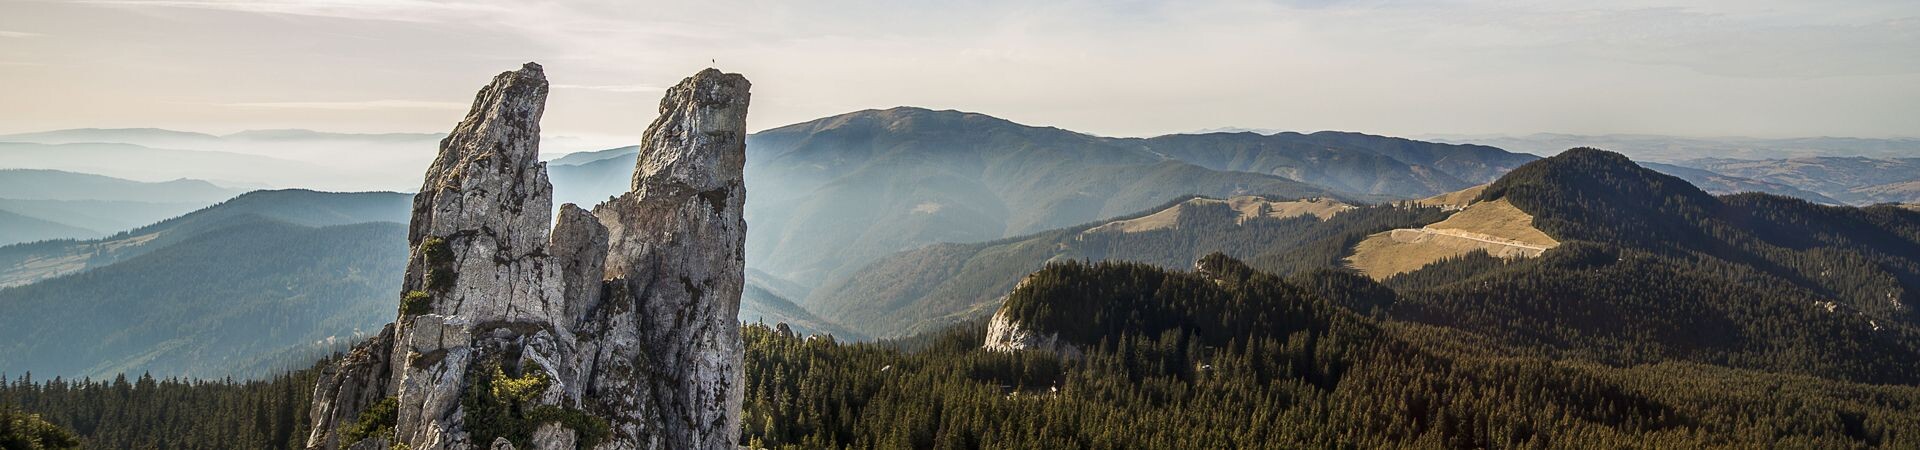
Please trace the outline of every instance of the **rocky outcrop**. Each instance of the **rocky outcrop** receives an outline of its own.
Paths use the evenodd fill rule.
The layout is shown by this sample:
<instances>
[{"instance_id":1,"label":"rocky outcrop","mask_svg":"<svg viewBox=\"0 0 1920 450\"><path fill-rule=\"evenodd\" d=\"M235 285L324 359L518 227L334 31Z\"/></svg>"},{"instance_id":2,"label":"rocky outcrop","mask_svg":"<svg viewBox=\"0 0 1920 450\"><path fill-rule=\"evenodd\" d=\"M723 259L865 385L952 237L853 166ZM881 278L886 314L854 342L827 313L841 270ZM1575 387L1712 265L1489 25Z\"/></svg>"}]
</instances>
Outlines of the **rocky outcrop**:
<instances>
[{"instance_id":1,"label":"rocky outcrop","mask_svg":"<svg viewBox=\"0 0 1920 450\"><path fill-rule=\"evenodd\" d=\"M1009 308L1001 307L990 319L982 348L987 351L1002 352L1011 352L1027 350L1034 350L1050 352L1071 359L1077 359L1083 355L1082 351L1076 346L1060 338L1058 333L1036 330L1014 318ZM1013 291L1017 291L1027 286L1032 275L1016 284ZM1003 296L1000 301L1003 305L1008 297Z\"/></svg>"},{"instance_id":2,"label":"rocky outcrop","mask_svg":"<svg viewBox=\"0 0 1920 450\"><path fill-rule=\"evenodd\" d=\"M989 351L1002 352L1011 352L1025 350L1036 350L1050 352L1071 359L1077 359L1083 355L1078 347L1059 338L1057 333L1036 331L1012 318L1008 310L1003 308L995 313L989 321L986 338L982 348Z\"/></svg>"},{"instance_id":3,"label":"rocky outcrop","mask_svg":"<svg viewBox=\"0 0 1920 450\"><path fill-rule=\"evenodd\" d=\"M744 277L743 160L749 83L741 76L707 69L669 89L658 118L646 132L632 191L588 211L570 204L561 206L557 223L551 217L552 189L538 154L539 123L548 86L540 67L530 63L518 71L503 73L477 95L470 113L443 142L416 199L409 238L413 250L402 287L399 316L389 332L357 349L317 385L309 448L363 447L388 442L414 449L526 448L667 449L733 448L742 400L740 339L736 319Z\"/></svg>"}]
</instances>

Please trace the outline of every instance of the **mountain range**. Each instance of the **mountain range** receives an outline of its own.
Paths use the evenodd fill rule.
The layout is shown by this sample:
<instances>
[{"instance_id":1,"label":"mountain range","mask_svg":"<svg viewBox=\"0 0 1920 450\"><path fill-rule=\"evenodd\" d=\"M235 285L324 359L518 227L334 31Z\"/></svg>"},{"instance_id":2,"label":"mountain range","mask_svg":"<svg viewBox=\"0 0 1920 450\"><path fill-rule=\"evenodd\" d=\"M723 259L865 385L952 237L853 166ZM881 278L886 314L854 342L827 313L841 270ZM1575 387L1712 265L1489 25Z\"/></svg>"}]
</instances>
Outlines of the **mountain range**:
<instances>
[{"instance_id":1,"label":"mountain range","mask_svg":"<svg viewBox=\"0 0 1920 450\"><path fill-rule=\"evenodd\" d=\"M747 322L786 323L803 333L830 333L843 338L903 338L986 317L1023 275L1063 260L1128 260L1176 270L1209 253L1219 252L1283 276L1343 270L1354 246L1374 235L1437 224L1481 194L1458 194L1461 205L1391 203L1502 180L1507 171L1538 162L1538 157L1484 146L1441 144L1354 133L1212 133L1139 138L1111 138L1019 124L975 113L896 108L862 111L771 129L749 136L747 178L756 189L747 203L749 280L740 317ZM388 193L342 194L293 190L253 192L201 211L106 237L0 247L0 286L48 286L204 237L215 230L267 222L315 233L345 225L401 221L408 195ZM548 161L557 202L593 204L630 185L635 148L570 153ZM0 174L80 177L38 185L76 187L34 195L47 199L0 200L0 211L39 211L27 221L53 216L29 202L87 202L88 208L108 209L107 200L52 200L87 192L149 192L157 198L207 199L232 190L190 179L154 185L58 172L11 171ZM1788 194L1827 204L1841 202L1787 183L1730 175L1689 166L1640 163L1721 194L1755 191ZM1836 302L1896 324L1901 320L1857 294ZM1441 254L1439 267L1476 263L1468 251ZM342 268L367 271L386 261L345 259ZM1845 283L1812 287L1812 292L1836 292L1859 288ZM1418 270L1398 278L1421 281L1442 270ZM206 138L144 131L181 142ZM335 289L317 281L302 291ZM257 133L248 140L268 140L274 133ZM381 292L342 286L338 292ZM305 133L287 133L286 139L310 139ZM122 282L129 290L155 288ZM35 192L27 180L17 192Z\"/></svg>"},{"instance_id":2,"label":"mountain range","mask_svg":"<svg viewBox=\"0 0 1920 450\"><path fill-rule=\"evenodd\" d=\"M761 131L749 137L748 183L764 187L748 199L748 221L763 231L749 235L749 265L812 288L889 253L937 243L990 241L1127 214L1190 195L1221 197L1263 195L1288 198L1323 197L1365 202L1420 197L1482 183L1534 157L1482 146L1439 144L1355 133L1170 135L1153 138L1112 138L1015 123L981 114L902 107L861 111ZM632 151L613 149L572 155L552 162L557 202L592 203L624 188L630 177Z\"/></svg>"},{"instance_id":3,"label":"mountain range","mask_svg":"<svg viewBox=\"0 0 1920 450\"><path fill-rule=\"evenodd\" d=\"M231 197L241 192L203 181L183 179L165 182L147 183L96 175L48 170L18 169L0 169L0 226L0 245L56 239L82 239L95 238L180 215Z\"/></svg>"},{"instance_id":4,"label":"mountain range","mask_svg":"<svg viewBox=\"0 0 1920 450\"><path fill-rule=\"evenodd\" d=\"M1554 133L1538 133L1518 136L1437 135L1424 137L1437 142L1483 144L1518 152L1547 155L1582 146L1610 149L1642 161L1675 163L1710 156L1720 158L1755 160L1786 159L1809 157L1851 157L1890 158L1907 157L1920 152L1920 138L1884 138L1816 137L1782 138L1722 137L1712 138L1634 134L1585 135Z\"/></svg>"}]
</instances>

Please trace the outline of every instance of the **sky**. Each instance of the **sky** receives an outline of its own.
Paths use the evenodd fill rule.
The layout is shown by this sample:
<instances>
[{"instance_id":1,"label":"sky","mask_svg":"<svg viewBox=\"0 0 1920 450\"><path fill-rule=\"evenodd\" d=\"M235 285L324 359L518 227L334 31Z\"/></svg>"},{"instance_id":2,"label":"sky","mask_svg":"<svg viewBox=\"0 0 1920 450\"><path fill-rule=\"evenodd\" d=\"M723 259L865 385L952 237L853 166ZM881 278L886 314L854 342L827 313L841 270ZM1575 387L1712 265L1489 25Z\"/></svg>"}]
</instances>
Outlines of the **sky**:
<instances>
[{"instance_id":1,"label":"sky","mask_svg":"<svg viewBox=\"0 0 1920 450\"><path fill-rule=\"evenodd\" d=\"M272 0L0 0L0 133L83 127L153 127L219 133L270 127L350 132L446 132L462 116L475 91L494 75L533 60L542 63L553 86L543 129L550 136L635 140L653 116L662 89L707 66L744 74L754 83L749 128L764 129L862 109L912 106L980 112L1020 122L1111 136L1146 136L1218 127L1300 130L1344 130L1396 135L1560 133L1783 137L1811 136L1920 137L1920 1L1450 1L804 1Z\"/></svg>"}]
</instances>

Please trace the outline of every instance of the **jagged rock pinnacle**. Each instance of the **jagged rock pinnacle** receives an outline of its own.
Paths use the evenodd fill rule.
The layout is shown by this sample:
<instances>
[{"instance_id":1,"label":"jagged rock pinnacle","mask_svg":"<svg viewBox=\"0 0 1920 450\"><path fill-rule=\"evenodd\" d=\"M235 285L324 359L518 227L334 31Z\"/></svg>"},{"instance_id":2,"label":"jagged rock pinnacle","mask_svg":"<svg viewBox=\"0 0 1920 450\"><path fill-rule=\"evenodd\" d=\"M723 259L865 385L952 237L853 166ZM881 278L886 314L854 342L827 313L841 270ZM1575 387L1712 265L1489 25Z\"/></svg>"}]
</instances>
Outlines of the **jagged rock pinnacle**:
<instances>
[{"instance_id":1,"label":"jagged rock pinnacle","mask_svg":"<svg viewBox=\"0 0 1920 450\"><path fill-rule=\"evenodd\" d=\"M640 339L644 347L604 347L599 355L616 373L636 369L665 376L648 379L603 378L592 388L603 393L652 392L651 397L600 396L601 409L624 411L683 411L689 414L669 419L660 438L680 448L732 448L743 398L741 348L737 318L744 277L744 198L745 123L750 85L743 76L706 69L668 90L660 105L660 116L644 133L632 191L595 208L594 213L608 230L610 243L607 263L609 305L634 305L635 309L607 308L596 319L614 339ZM645 427L617 426L618 433L643 432ZM638 424L645 419L637 415L622 419Z\"/></svg>"},{"instance_id":2,"label":"jagged rock pinnacle","mask_svg":"<svg viewBox=\"0 0 1920 450\"><path fill-rule=\"evenodd\" d=\"M471 112L443 142L416 198L409 241L413 245L395 324L330 370L316 386L310 448L381 448L400 443L417 450L486 448L715 449L735 447L742 396L740 336L736 321L744 273L743 166L748 84L742 76L706 69L668 91L659 117L646 132L633 191L587 211L571 204L561 206L557 225L550 214L552 190L538 152L539 122L548 88L541 66L529 62L519 70L500 74L476 96ZM372 431L353 425L368 422L381 425ZM519 388L501 392L502 382Z\"/></svg>"}]
</instances>

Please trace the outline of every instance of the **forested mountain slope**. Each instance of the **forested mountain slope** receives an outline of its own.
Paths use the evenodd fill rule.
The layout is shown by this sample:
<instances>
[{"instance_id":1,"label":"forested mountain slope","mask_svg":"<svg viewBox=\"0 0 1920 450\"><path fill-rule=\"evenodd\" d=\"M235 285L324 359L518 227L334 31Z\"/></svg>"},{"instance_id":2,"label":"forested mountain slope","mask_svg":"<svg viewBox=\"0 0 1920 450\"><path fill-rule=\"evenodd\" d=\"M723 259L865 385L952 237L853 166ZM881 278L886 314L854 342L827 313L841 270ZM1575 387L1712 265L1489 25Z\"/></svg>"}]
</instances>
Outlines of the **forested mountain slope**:
<instances>
[{"instance_id":1,"label":"forested mountain slope","mask_svg":"<svg viewBox=\"0 0 1920 450\"><path fill-rule=\"evenodd\" d=\"M53 376L106 378L121 373L153 373L207 378L264 376L309 364L314 359L377 331L398 304L396 290L407 252L402 244L406 226L390 222L310 228L255 215L223 220L218 227L185 240L109 266L0 291L0 367L13 373L31 372L48 379Z\"/></svg>"},{"instance_id":2,"label":"forested mountain slope","mask_svg":"<svg viewBox=\"0 0 1920 450\"><path fill-rule=\"evenodd\" d=\"M1126 214L1187 195L1223 196L1261 194L1294 197L1332 194L1331 190L1273 175L1219 171L1155 154L1132 142L1092 136L1054 128L1027 126L980 114L907 108L856 112L755 133L749 144L748 183L763 188L750 200L748 220L764 232L749 236L749 265L791 280L815 283L889 253L935 243L986 241Z\"/></svg>"},{"instance_id":3,"label":"forested mountain slope","mask_svg":"<svg viewBox=\"0 0 1920 450\"><path fill-rule=\"evenodd\" d=\"M298 225L314 227L372 222L404 223L411 195L386 192L352 193L334 193L303 190L252 191L251 192L188 214L102 238L87 240L58 240L0 247L0 287L22 285L36 281L104 266L196 237L227 224L230 219L243 216L259 216Z\"/></svg>"},{"instance_id":4,"label":"forested mountain slope","mask_svg":"<svg viewBox=\"0 0 1920 450\"><path fill-rule=\"evenodd\" d=\"M829 279L802 304L827 317L836 317L866 333L883 337L900 337L939 329L947 325L988 315L1020 278L1052 261L1079 260L1116 260L1142 262L1166 268L1186 268L1200 256L1216 251L1252 261L1257 266L1285 273L1336 267L1348 247L1371 233L1434 222L1446 216L1439 208L1403 208L1388 205L1353 207L1327 215L1251 216L1233 207L1252 197L1240 197L1231 202L1201 198L1185 199L1119 218L983 243L934 245L886 256L845 276ZM1309 202L1273 198L1268 209ZM1159 220L1155 227L1124 227L1119 225L1138 225L1150 219Z\"/></svg>"},{"instance_id":5,"label":"forested mountain slope","mask_svg":"<svg viewBox=\"0 0 1920 450\"><path fill-rule=\"evenodd\" d=\"M230 198L240 192L198 180L179 180L151 183L87 174L49 170L23 169L0 169L0 222L0 245L56 239L91 239L172 217Z\"/></svg>"},{"instance_id":6,"label":"forested mountain slope","mask_svg":"<svg viewBox=\"0 0 1920 450\"><path fill-rule=\"evenodd\" d=\"M1506 263L1479 255L1445 262L1387 281L1403 292L1393 314L1404 319L1471 330L1510 344L1547 349L1583 358L1621 364L1681 360L1860 381L1910 383L1920 380L1913 305L1920 282L1920 214L1894 207L1829 207L1763 193L1713 197L1679 179L1640 167L1620 155L1592 149L1576 149L1517 169L1486 189L1479 200L1505 200L1534 216L1534 225L1565 244L1533 260Z\"/></svg>"}]
</instances>

